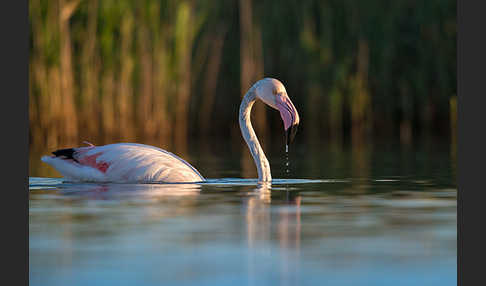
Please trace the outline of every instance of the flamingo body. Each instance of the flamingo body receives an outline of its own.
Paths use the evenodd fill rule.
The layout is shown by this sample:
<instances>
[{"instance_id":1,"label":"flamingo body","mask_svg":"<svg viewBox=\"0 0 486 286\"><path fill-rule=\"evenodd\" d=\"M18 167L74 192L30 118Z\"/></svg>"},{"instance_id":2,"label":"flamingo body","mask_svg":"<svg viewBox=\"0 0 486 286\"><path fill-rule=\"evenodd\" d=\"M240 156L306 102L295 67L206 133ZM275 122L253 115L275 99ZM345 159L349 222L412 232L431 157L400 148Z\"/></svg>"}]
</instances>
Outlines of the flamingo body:
<instances>
[{"instance_id":1,"label":"flamingo body","mask_svg":"<svg viewBox=\"0 0 486 286\"><path fill-rule=\"evenodd\" d=\"M61 173L65 178L75 181L108 182L199 182L205 180L197 170L188 163L179 157L169 152L159 148L142 144L128 143L119 143L100 146L89 145L91 146L68 149L69 156L62 155L46 156L41 157L43 161L51 165Z\"/></svg>"},{"instance_id":2,"label":"flamingo body","mask_svg":"<svg viewBox=\"0 0 486 286\"><path fill-rule=\"evenodd\" d=\"M68 179L78 181L107 182L136 182L140 183L149 182L200 182L205 180L197 170L184 160L173 154L157 147L132 143L120 143L101 146L92 146L57 150L53 152L54 156L45 156L41 159L52 166ZM263 182L268 182L272 180L270 165L251 125L250 115L253 104L258 98L266 104L279 111L284 124L287 146L293 140L300 120L297 110L291 101L282 83L276 79L265 78L255 83L247 92L242 100L239 111L239 123L242 135L248 146L258 172L258 181Z\"/></svg>"}]
</instances>

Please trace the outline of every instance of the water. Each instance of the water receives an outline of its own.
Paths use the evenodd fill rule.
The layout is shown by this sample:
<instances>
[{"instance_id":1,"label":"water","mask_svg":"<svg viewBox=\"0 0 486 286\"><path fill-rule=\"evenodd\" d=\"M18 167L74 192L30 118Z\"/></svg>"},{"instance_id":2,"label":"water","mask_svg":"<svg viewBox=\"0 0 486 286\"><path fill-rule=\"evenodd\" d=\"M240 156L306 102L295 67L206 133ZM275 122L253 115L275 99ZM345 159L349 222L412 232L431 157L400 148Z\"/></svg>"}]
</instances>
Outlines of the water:
<instances>
[{"instance_id":1,"label":"water","mask_svg":"<svg viewBox=\"0 0 486 286\"><path fill-rule=\"evenodd\" d=\"M281 148L272 148L268 155L275 180L270 184L259 185L255 179L238 179L242 177L256 178L255 170L246 167L250 159L245 152L229 152L220 146L203 150L190 151L184 156L207 177L214 178L203 184L84 184L65 182L59 178L46 178L51 170L36 161L42 152L31 152L29 216L29 271L30 285L456 285L457 278L456 263L456 209L455 158L450 146L435 142L427 142L405 147L393 144L375 144L357 147L328 144L290 146L289 159L293 167L288 177Z\"/></svg>"}]
</instances>

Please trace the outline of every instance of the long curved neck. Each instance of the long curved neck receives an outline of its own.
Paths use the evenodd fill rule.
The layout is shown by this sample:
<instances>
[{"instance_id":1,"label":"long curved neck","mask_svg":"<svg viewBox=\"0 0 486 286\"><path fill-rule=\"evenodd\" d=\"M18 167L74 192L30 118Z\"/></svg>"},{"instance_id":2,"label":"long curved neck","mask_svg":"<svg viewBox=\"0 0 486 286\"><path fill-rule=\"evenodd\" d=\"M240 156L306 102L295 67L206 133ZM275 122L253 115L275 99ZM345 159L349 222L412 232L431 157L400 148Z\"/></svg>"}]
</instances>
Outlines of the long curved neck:
<instances>
[{"instance_id":1,"label":"long curved neck","mask_svg":"<svg viewBox=\"0 0 486 286\"><path fill-rule=\"evenodd\" d=\"M256 95L254 91L254 87L252 87L245 95L241 103L239 111L239 123L242 135L245 140L247 144L256 166L258 174L258 180L266 182L272 180L271 175L270 166L268 161L253 129L251 124L250 115L252 107L256 99Z\"/></svg>"}]
</instances>

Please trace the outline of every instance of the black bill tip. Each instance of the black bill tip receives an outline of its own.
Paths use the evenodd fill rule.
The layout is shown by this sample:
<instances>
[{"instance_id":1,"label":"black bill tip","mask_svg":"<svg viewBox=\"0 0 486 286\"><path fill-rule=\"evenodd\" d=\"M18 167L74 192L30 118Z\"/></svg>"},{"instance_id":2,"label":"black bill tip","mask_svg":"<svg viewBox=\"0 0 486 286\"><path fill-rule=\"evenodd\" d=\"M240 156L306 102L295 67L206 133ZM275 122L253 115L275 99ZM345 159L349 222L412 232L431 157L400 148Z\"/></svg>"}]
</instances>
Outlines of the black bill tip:
<instances>
[{"instance_id":1,"label":"black bill tip","mask_svg":"<svg viewBox=\"0 0 486 286\"><path fill-rule=\"evenodd\" d=\"M285 137L286 145L290 145L293 141L297 132L298 126L298 124L293 124L295 125L291 125L285 132Z\"/></svg>"}]
</instances>

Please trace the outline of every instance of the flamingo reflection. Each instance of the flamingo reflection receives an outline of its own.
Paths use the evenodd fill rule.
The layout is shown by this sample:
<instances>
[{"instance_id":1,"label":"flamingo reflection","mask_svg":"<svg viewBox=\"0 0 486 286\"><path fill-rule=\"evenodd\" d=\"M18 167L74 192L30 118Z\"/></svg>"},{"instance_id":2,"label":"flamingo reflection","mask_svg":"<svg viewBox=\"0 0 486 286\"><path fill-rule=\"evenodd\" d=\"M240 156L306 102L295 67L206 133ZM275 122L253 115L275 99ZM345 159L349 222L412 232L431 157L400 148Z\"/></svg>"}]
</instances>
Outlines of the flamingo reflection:
<instances>
[{"instance_id":1,"label":"flamingo reflection","mask_svg":"<svg viewBox=\"0 0 486 286\"><path fill-rule=\"evenodd\" d=\"M262 183L257 186L254 192L250 193L246 203L246 221L247 241L249 250L248 259L248 273L251 284L256 284L255 279L261 270L261 264L258 260L263 256L275 255L278 257L280 278L282 285L294 285L298 280L300 269L299 270L301 234L301 196L287 191L283 199L275 196L272 202L271 183Z\"/></svg>"}]
</instances>

